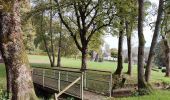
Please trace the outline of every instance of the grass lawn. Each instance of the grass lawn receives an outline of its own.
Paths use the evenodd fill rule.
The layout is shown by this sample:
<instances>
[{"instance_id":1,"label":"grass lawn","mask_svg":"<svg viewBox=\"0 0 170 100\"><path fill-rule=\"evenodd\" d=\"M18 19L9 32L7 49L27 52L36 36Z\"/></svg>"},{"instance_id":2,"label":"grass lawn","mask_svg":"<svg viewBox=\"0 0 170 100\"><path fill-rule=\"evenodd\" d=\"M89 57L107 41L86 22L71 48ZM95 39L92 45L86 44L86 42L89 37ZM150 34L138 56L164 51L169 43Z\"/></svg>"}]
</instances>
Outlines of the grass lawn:
<instances>
[{"instance_id":1,"label":"grass lawn","mask_svg":"<svg viewBox=\"0 0 170 100\"><path fill-rule=\"evenodd\" d=\"M147 96L136 97L132 97L117 99L108 99L111 100L168 100L168 97L170 99L170 91L164 90L159 90L161 91L157 91L151 95ZM115 62L92 62L88 61L88 69L91 69L102 70L114 72L117 66ZM29 60L31 64L31 66L36 67L50 67L49 61L47 56L46 56L28 55ZM165 73L162 73L160 69L159 72L153 71L152 70L151 81L152 83L159 82L163 82L169 84L170 84L170 78L164 77ZM81 64L81 60L76 60L72 58L62 58L61 61L62 66L65 67L69 67L80 68ZM3 64L0 64L0 88L4 86L6 82L5 79L5 68ZM127 76L128 80L128 82L133 83L131 84L137 83L137 67L135 64L133 67L133 75L130 77ZM124 64L123 72L126 72L127 70L127 64Z\"/></svg>"},{"instance_id":2,"label":"grass lawn","mask_svg":"<svg viewBox=\"0 0 170 100\"><path fill-rule=\"evenodd\" d=\"M158 90L160 91L156 91L152 94L143 96L134 97L120 98L111 98L106 100L170 100L170 91L166 90Z\"/></svg>"}]
</instances>

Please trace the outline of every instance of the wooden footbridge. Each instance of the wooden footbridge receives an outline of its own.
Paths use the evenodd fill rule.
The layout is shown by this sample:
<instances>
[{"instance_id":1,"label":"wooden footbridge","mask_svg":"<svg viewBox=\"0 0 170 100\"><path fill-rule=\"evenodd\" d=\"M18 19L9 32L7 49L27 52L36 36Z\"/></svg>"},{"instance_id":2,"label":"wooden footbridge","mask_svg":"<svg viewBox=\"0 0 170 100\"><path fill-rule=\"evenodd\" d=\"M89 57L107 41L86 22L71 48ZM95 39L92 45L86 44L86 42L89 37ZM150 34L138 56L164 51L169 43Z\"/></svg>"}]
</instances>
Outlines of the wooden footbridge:
<instances>
[{"instance_id":1,"label":"wooden footbridge","mask_svg":"<svg viewBox=\"0 0 170 100\"><path fill-rule=\"evenodd\" d=\"M87 70L84 72L79 71L79 69L73 68L68 68L64 67L58 68L43 68L37 67L39 68L33 68L33 80L34 84L37 84L43 88L48 88L53 90L54 92L55 90L55 98L58 99L62 94L66 94L82 100L100 100L106 97L107 96L111 96L112 84L112 73L108 71L89 70Z\"/></svg>"}]
</instances>

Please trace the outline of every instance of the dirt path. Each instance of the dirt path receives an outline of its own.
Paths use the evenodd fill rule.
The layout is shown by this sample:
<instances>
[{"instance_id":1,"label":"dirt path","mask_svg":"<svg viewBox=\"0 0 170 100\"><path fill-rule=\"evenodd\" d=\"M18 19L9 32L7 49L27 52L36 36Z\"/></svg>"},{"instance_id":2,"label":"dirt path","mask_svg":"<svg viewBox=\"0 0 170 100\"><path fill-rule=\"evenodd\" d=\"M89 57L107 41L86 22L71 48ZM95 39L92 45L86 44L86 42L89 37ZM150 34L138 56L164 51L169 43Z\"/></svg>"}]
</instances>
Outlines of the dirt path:
<instances>
[{"instance_id":1,"label":"dirt path","mask_svg":"<svg viewBox=\"0 0 170 100\"><path fill-rule=\"evenodd\" d=\"M105 96L102 96L102 95L91 92L87 91L84 91L84 100L103 100L108 97Z\"/></svg>"}]
</instances>

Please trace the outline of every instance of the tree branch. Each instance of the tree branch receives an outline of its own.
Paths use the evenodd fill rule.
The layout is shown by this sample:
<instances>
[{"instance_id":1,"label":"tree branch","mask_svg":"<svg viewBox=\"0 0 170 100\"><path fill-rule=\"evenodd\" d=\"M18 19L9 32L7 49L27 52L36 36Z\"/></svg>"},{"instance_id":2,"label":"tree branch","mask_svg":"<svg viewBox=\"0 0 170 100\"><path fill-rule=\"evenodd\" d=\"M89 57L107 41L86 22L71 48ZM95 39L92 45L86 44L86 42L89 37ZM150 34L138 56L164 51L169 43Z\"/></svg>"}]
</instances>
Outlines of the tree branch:
<instances>
[{"instance_id":1,"label":"tree branch","mask_svg":"<svg viewBox=\"0 0 170 100\"><path fill-rule=\"evenodd\" d=\"M62 17L60 6L58 0L55 0L56 4L57 2L58 10L58 14L61 20L61 21L65 26L68 30L70 34L73 38L76 44L76 45L81 52L81 50L82 48L77 40L76 35L77 34L74 34L70 27L68 25L63 18L63 15Z\"/></svg>"}]
</instances>

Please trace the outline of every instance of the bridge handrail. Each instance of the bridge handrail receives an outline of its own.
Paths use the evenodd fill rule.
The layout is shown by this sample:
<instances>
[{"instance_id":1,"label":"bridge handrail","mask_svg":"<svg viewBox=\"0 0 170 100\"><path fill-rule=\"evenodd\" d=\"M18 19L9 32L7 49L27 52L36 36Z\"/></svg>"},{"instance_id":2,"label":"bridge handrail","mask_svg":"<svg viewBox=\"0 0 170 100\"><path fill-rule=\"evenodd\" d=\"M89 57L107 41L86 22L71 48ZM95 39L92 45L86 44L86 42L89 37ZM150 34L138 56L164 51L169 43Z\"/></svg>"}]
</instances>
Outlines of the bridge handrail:
<instances>
[{"instance_id":1,"label":"bridge handrail","mask_svg":"<svg viewBox=\"0 0 170 100\"><path fill-rule=\"evenodd\" d=\"M35 67L32 69L43 69L52 70L63 71L72 72L79 73L83 73L81 71L71 70L66 70L58 68L56 69L57 68L53 68L41 67Z\"/></svg>"},{"instance_id":2,"label":"bridge handrail","mask_svg":"<svg viewBox=\"0 0 170 100\"><path fill-rule=\"evenodd\" d=\"M88 71L93 71L102 72L109 73L113 73L110 71L99 70L93 69L85 69ZM74 69L80 70L80 68L76 68L68 67L59 67L61 68Z\"/></svg>"}]
</instances>

